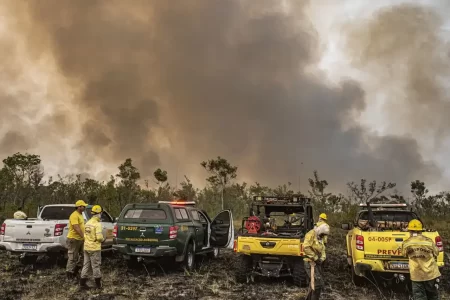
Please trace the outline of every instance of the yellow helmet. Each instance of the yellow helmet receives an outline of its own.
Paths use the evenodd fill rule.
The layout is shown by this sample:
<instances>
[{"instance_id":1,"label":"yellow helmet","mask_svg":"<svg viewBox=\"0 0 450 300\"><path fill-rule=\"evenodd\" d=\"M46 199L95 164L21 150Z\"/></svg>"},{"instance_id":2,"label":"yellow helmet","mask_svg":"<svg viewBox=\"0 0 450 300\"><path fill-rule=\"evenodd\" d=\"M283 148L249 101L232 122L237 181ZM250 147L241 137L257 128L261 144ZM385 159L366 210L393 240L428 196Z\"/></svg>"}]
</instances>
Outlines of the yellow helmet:
<instances>
[{"instance_id":1,"label":"yellow helmet","mask_svg":"<svg viewBox=\"0 0 450 300\"><path fill-rule=\"evenodd\" d=\"M325 213L321 213L319 216L319 218L324 219L322 220L327 220L327 215Z\"/></svg>"},{"instance_id":2,"label":"yellow helmet","mask_svg":"<svg viewBox=\"0 0 450 300\"><path fill-rule=\"evenodd\" d=\"M100 205L96 205L92 207L91 214L97 214L102 212L103 211L101 206Z\"/></svg>"},{"instance_id":3,"label":"yellow helmet","mask_svg":"<svg viewBox=\"0 0 450 300\"><path fill-rule=\"evenodd\" d=\"M422 222L416 219L414 219L410 221L408 225L408 230L411 231L423 231L423 227Z\"/></svg>"},{"instance_id":4,"label":"yellow helmet","mask_svg":"<svg viewBox=\"0 0 450 300\"><path fill-rule=\"evenodd\" d=\"M83 206L85 207L88 205L82 200L78 200L75 204L76 208L77 207Z\"/></svg>"}]
</instances>

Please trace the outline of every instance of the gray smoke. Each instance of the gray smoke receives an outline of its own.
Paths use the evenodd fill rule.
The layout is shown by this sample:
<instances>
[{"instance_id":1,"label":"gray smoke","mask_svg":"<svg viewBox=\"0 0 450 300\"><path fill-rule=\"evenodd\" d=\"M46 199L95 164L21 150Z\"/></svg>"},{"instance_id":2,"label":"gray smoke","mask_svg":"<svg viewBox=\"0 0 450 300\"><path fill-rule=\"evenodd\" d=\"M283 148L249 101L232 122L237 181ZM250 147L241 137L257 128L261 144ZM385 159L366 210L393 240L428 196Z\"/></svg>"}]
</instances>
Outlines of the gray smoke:
<instances>
[{"instance_id":1,"label":"gray smoke","mask_svg":"<svg viewBox=\"0 0 450 300\"><path fill-rule=\"evenodd\" d=\"M25 38L31 56L37 59L43 53L53 55L58 67L58 75L70 85L75 95L70 101L86 119L77 126L82 126L76 148L82 154L78 166L84 172L93 162L120 163L128 156L134 159L144 176L149 176L159 165L173 175L178 159L185 174L199 174L200 161L222 155L238 166L241 177L268 184L277 184L289 181L295 183L301 161L306 168L300 171L304 186L314 168L336 188L342 190L346 182L364 178L396 181L400 187L417 178L435 178L440 172L436 166L423 162L415 138L394 136L380 137L373 135L353 121L366 107L365 93L358 82L347 81L336 87L329 86L322 79L307 72L308 67L316 65L321 56L318 35L305 12L307 1L295 5L289 12L284 12L275 1L200 0L196 1L83 1L30 1L25 6L18 1L10 2L9 10L16 20L29 20L15 24L16 33ZM1 142L2 153L33 145L33 138L20 131L8 133ZM393 50L410 55L407 64L420 82L422 75L430 79L433 73L431 65L426 75L415 73L425 62L415 67L411 65L417 55L427 56L417 48L411 50L399 42L392 45ZM59 117L48 130L55 136L65 136L71 129L57 124L65 119ZM432 32L436 27L426 29L416 26L397 34L422 35ZM386 26L381 15L364 30ZM163 140L170 141L169 151L160 151L155 143ZM376 59L383 55L369 53L361 58L360 64ZM395 38L398 31L378 30L381 43L385 34ZM424 87L414 101L419 101L422 96L434 92ZM362 45L365 31L353 39L357 45ZM404 8L393 8L390 13L393 19ZM18 99L1 99L13 105ZM434 123L427 123L433 130L440 127ZM406 107L414 111L415 102ZM385 64L393 60L383 60L376 63ZM434 93L433 97L438 99L443 95ZM416 113L406 116L414 120Z\"/></svg>"}]
</instances>

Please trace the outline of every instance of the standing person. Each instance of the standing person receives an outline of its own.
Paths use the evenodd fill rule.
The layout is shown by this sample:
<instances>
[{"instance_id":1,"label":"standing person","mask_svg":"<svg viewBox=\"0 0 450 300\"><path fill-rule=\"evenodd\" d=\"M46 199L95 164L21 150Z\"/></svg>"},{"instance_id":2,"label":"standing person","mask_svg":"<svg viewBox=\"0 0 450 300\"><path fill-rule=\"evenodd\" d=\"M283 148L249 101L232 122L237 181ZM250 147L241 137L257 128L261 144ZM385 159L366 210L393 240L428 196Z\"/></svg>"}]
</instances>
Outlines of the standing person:
<instances>
[{"instance_id":1,"label":"standing person","mask_svg":"<svg viewBox=\"0 0 450 300\"><path fill-rule=\"evenodd\" d=\"M97 288L101 289L102 287L101 281L102 275L100 267L101 265L101 244L104 240L104 237L102 233L101 218L102 211L102 207L96 204L92 209L91 214L93 215L90 220L86 223L85 230L84 253L84 263L81 275L80 283L80 287L84 289L88 288L87 283L88 277L91 272L95 280L96 286Z\"/></svg>"},{"instance_id":2,"label":"standing person","mask_svg":"<svg viewBox=\"0 0 450 300\"><path fill-rule=\"evenodd\" d=\"M323 242L323 238L329 235L330 230L328 224L322 224L315 227L306 234L304 241L304 248L305 256L304 261L305 269L310 281L309 289L308 294L306 300L319 300L322 289L324 285L324 280L323 275L322 268L321 264L326 258L325 246Z\"/></svg>"},{"instance_id":3,"label":"standing person","mask_svg":"<svg viewBox=\"0 0 450 300\"><path fill-rule=\"evenodd\" d=\"M80 256L83 252L83 248L84 232L85 228L84 223L84 219L82 214L85 209L87 205L83 200L79 200L75 203L76 209L70 216L69 219L69 231L67 237L68 259L66 269L67 278L70 280L75 278L80 268L79 264Z\"/></svg>"},{"instance_id":4,"label":"standing person","mask_svg":"<svg viewBox=\"0 0 450 300\"><path fill-rule=\"evenodd\" d=\"M314 225L316 226L320 226L322 224L327 224L327 215L325 213L321 213L319 216L318 222ZM327 236L325 236L323 240L323 241L326 246L327 242Z\"/></svg>"},{"instance_id":5,"label":"standing person","mask_svg":"<svg viewBox=\"0 0 450 300\"><path fill-rule=\"evenodd\" d=\"M13 216L15 220L16 219L22 219L26 220L27 219L27 215L22 211L22 207L18 207L16 212L15 212Z\"/></svg>"},{"instance_id":6,"label":"standing person","mask_svg":"<svg viewBox=\"0 0 450 300\"><path fill-rule=\"evenodd\" d=\"M439 254L439 250L433 240L422 235L423 227L421 221L414 219L408 223L408 231L410 232L410 236L407 240L403 242L402 247L403 255L407 256L409 260L409 266L413 296L415 300L439 300L438 284L441 274L437 265L436 259Z\"/></svg>"}]
</instances>

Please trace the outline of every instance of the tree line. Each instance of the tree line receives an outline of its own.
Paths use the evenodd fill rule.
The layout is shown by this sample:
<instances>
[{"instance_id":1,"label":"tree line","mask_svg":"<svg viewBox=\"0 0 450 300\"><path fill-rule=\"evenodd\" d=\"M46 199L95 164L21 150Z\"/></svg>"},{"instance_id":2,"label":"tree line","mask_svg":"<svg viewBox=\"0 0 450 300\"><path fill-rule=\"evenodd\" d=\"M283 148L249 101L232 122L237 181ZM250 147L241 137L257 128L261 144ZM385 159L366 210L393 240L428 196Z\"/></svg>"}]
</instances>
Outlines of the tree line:
<instances>
[{"instance_id":1,"label":"tree line","mask_svg":"<svg viewBox=\"0 0 450 300\"><path fill-rule=\"evenodd\" d=\"M62 203L73 203L80 198L91 204L101 204L114 216L118 216L122 208L129 203L147 203L180 198L196 202L199 207L212 214L219 212L222 208L231 209L237 220L248 214L250 204L254 195L287 195L300 194L312 198L315 213L325 212L331 215L332 222L352 218L356 212L358 203L372 201L370 202L410 203L422 216L445 217L450 214L450 192L430 194L423 181L417 180L411 182L411 195L405 196L401 195L394 189L397 184L390 182L379 182L362 179L357 183L353 182L347 183L348 195L327 192L328 182L320 177L316 170L308 180L309 186L308 191L295 191L290 182L273 187L266 186L256 182L252 184L236 181L238 167L231 164L227 159L219 157L199 163L208 175L205 187L196 189L187 175L178 187L173 187L168 182L169 174L160 168L154 171L153 183L145 179L140 185L141 177L138 169L134 166L131 158L127 158L118 168L117 174L110 176L109 180L101 181L89 178L84 178L79 174L51 177L44 181L45 175L39 155L18 152L3 160L3 166L0 170L0 221L11 216L19 206L31 217L35 217L38 205Z\"/></svg>"}]
</instances>

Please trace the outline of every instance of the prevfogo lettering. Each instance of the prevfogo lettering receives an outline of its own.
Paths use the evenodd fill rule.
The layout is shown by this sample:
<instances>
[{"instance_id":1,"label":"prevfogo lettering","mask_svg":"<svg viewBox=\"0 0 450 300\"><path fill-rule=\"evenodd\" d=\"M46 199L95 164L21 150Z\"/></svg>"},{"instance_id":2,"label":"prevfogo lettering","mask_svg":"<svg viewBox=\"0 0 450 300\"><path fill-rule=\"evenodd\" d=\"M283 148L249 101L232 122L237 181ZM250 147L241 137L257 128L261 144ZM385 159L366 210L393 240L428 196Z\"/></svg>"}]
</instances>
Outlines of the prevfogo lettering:
<instances>
[{"instance_id":1,"label":"prevfogo lettering","mask_svg":"<svg viewBox=\"0 0 450 300\"><path fill-rule=\"evenodd\" d=\"M402 250L400 249L394 250L378 249L377 252L378 255L386 255L397 256L401 256L402 254Z\"/></svg>"}]
</instances>

